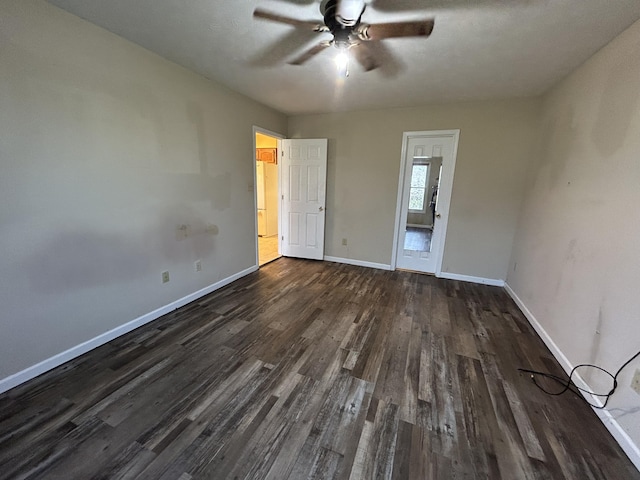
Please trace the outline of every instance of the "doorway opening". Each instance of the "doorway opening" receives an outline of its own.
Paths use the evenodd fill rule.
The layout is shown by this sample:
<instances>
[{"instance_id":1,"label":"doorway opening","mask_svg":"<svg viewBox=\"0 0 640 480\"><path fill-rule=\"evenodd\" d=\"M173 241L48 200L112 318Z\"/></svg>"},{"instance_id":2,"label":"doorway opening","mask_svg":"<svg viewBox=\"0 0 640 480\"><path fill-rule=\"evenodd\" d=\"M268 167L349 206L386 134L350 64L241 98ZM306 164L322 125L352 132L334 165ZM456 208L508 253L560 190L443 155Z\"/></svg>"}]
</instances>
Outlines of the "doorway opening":
<instances>
[{"instance_id":1,"label":"doorway opening","mask_svg":"<svg viewBox=\"0 0 640 480\"><path fill-rule=\"evenodd\" d=\"M280 141L283 137L274 133L254 127L255 161L255 187L256 209L257 259L258 267L281 257L280 238L280 204L279 200L280 182L279 162L280 154Z\"/></svg>"},{"instance_id":2,"label":"doorway opening","mask_svg":"<svg viewBox=\"0 0 640 480\"><path fill-rule=\"evenodd\" d=\"M397 268L439 275L441 271L448 217L459 135L459 130L444 131L404 132L399 181L392 263L392 269Z\"/></svg>"}]
</instances>

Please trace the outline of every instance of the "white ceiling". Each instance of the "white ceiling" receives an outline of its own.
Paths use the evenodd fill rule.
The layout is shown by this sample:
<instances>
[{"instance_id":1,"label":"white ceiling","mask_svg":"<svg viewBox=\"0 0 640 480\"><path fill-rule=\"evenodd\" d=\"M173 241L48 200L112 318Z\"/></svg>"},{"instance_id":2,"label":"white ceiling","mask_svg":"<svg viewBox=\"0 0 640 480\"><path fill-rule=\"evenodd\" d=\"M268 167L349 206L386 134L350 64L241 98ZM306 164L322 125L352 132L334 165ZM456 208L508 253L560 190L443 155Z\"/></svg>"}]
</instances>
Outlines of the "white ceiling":
<instances>
[{"instance_id":1,"label":"white ceiling","mask_svg":"<svg viewBox=\"0 0 640 480\"><path fill-rule=\"evenodd\" d=\"M350 78L337 79L332 48L324 51L303 66L290 66L285 62L322 39L332 38L326 33L303 32L292 27L252 18L253 10L258 7L297 18L322 22L317 0L50 0L49 2L105 28L164 57L287 114L370 109L455 101L530 96L543 93L640 17L640 0L370 0L362 20L368 23L435 17L435 29L428 39L388 39L383 42L392 58L379 70L365 72L356 64L352 65Z\"/></svg>"}]
</instances>

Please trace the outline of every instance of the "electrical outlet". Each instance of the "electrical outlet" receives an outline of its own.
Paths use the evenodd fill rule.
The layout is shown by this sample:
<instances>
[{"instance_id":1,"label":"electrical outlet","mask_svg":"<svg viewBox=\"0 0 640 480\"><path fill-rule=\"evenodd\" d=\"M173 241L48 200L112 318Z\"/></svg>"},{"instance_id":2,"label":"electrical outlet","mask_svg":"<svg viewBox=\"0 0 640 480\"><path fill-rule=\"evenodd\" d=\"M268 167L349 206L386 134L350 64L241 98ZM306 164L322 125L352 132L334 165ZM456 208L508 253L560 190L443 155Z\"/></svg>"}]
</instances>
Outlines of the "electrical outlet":
<instances>
[{"instance_id":1,"label":"electrical outlet","mask_svg":"<svg viewBox=\"0 0 640 480\"><path fill-rule=\"evenodd\" d=\"M342 244L343 246L347 246L347 238L343 238L342 240Z\"/></svg>"},{"instance_id":2,"label":"electrical outlet","mask_svg":"<svg viewBox=\"0 0 640 480\"><path fill-rule=\"evenodd\" d=\"M162 272L162 281L163 283L167 283L170 281L169 272L170 271L166 271Z\"/></svg>"},{"instance_id":3,"label":"electrical outlet","mask_svg":"<svg viewBox=\"0 0 640 480\"><path fill-rule=\"evenodd\" d=\"M636 369L635 373L632 379L631 386L631 388L637 392L639 395L640 393L640 369Z\"/></svg>"},{"instance_id":4,"label":"electrical outlet","mask_svg":"<svg viewBox=\"0 0 640 480\"><path fill-rule=\"evenodd\" d=\"M202 265L201 260L198 260L194 262L194 267L196 272L201 272L202 270Z\"/></svg>"}]
</instances>

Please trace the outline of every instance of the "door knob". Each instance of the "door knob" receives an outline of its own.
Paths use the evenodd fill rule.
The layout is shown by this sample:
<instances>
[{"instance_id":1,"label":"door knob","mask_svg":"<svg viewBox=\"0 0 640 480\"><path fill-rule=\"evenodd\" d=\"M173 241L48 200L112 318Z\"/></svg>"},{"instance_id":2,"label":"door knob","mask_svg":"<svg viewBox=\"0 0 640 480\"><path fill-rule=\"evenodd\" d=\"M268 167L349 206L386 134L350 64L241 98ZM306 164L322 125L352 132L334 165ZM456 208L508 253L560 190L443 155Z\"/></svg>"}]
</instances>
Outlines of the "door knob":
<instances>
[{"instance_id":1,"label":"door knob","mask_svg":"<svg viewBox=\"0 0 640 480\"><path fill-rule=\"evenodd\" d=\"M435 217L439 219L441 218L441 214L440 213L436 213Z\"/></svg>"},{"instance_id":2,"label":"door knob","mask_svg":"<svg viewBox=\"0 0 640 480\"><path fill-rule=\"evenodd\" d=\"M321 205L319 208L320 213L321 212L325 210L324 209Z\"/></svg>"}]
</instances>

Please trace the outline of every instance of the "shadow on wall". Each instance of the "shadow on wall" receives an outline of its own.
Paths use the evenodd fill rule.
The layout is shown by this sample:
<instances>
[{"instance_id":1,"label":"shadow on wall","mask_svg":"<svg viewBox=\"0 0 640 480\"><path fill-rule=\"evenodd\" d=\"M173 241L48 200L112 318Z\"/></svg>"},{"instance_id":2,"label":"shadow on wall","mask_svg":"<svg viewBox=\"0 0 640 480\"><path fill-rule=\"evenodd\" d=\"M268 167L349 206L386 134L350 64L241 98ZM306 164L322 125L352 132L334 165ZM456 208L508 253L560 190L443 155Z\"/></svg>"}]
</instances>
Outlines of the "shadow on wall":
<instances>
[{"instance_id":1,"label":"shadow on wall","mask_svg":"<svg viewBox=\"0 0 640 480\"><path fill-rule=\"evenodd\" d=\"M28 279L33 290L42 293L58 293L126 281L141 276L150 271L151 264L150 259L142 244L135 244L125 236L87 231L71 231L58 234L47 243L45 248L33 254L26 266Z\"/></svg>"},{"instance_id":2,"label":"shadow on wall","mask_svg":"<svg viewBox=\"0 0 640 480\"><path fill-rule=\"evenodd\" d=\"M640 61L632 62L626 60L620 62L611 69L605 86L602 93L596 121L594 125L591 137L594 144L600 154L605 158L613 155L623 144L626 139L634 113L638 111L638 102L640 98L640 92L637 87L637 82L640 77ZM620 88L621 85L626 85L630 88Z\"/></svg>"},{"instance_id":3,"label":"shadow on wall","mask_svg":"<svg viewBox=\"0 0 640 480\"><path fill-rule=\"evenodd\" d=\"M172 196L178 198L187 204L207 202L212 210L223 211L231 208L232 182L232 178L230 172L225 172L214 177L204 174L175 174L165 175L165 180L158 180L154 185L150 185L147 191L156 200L161 201L166 199L169 188ZM180 210L188 208L184 205L179 205L176 207Z\"/></svg>"},{"instance_id":4,"label":"shadow on wall","mask_svg":"<svg viewBox=\"0 0 640 480\"><path fill-rule=\"evenodd\" d=\"M125 283L159 272L159 263L172 264L188 262L213 255L215 250L217 229L212 221L203 218L187 206L178 206L162 211L154 225L134 234L116 234L95 230L70 230L57 233L45 243L42 249L33 253L25 266L27 278L33 291L46 294L59 294L73 290Z\"/></svg>"},{"instance_id":5,"label":"shadow on wall","mask_svg":"<svg viewBox=\"0 0 640 480\"><path fill-rule=\"evenodd\" d=\"M557 189L563 180L570 158L571 153L574 149L577 138L578 132L574 117L575 116L574 107L567 104L553 121L547 121L541 138L550 139L543 144L541 162L548 175L548 186L550 191Z\"/></svg>"}]
</instances>

